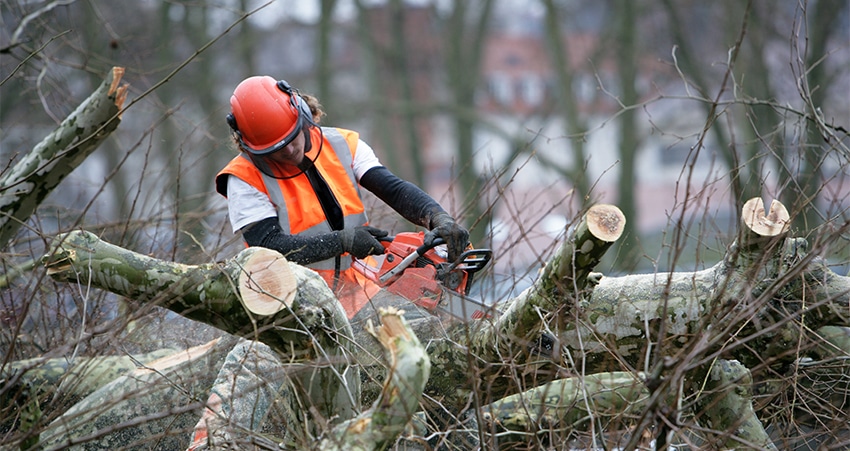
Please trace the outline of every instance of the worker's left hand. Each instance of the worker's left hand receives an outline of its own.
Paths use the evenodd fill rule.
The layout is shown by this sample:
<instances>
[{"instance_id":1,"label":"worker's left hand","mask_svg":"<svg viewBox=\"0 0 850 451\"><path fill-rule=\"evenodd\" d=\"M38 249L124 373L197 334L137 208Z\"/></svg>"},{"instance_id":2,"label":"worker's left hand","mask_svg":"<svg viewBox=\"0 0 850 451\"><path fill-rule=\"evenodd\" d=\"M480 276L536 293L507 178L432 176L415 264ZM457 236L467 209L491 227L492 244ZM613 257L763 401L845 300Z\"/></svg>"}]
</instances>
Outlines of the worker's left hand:
<instances>
[{"instance_id":1,"label":"worker's left hand","mask_svg":"<svg viewBox=\"0 0 850 451\"><path fill-rule=\"evenodd\" d=\"M430 246L436 237L440 237L446 242L448 253L448 262L455 262L465 250L468 244L469 232L455 221L447 212L438 212L431 220L431 230L425 234L423 244Z\"/></svg>"}]
</instances>

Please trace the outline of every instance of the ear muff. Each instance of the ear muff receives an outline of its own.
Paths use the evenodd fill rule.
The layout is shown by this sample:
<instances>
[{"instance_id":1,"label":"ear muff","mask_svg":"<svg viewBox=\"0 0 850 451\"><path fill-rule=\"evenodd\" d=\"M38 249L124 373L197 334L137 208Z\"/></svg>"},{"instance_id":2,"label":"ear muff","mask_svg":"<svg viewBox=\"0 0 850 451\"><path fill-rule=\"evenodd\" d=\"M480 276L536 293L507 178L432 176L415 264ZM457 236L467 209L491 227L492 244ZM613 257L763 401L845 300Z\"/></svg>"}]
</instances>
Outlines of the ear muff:
<instances>
[{"instance_id":1,"label":"ear muff","mask_svg":"<svg viewBox=\"0 0 850 451\"><path fill-rule=\"evenodd\" d=\"M235 116L231 113L226 114L226 121L229 126L234 132L239 133L238 127Z\"/></svg>"},{"instance_id":2,"label":"ear muff","mask_svg":"<svg viewBox=\"0 0 850 451\"><path fill-rule=\"evenodd\" d=\"M298 94L297 90L293 89L286 80L280 80L276 82L278 88L289 96L291 105L298 110L302 119L313 125L317 125L313 122L312 113L306 101Z\"/></svg>"}]
</instances>

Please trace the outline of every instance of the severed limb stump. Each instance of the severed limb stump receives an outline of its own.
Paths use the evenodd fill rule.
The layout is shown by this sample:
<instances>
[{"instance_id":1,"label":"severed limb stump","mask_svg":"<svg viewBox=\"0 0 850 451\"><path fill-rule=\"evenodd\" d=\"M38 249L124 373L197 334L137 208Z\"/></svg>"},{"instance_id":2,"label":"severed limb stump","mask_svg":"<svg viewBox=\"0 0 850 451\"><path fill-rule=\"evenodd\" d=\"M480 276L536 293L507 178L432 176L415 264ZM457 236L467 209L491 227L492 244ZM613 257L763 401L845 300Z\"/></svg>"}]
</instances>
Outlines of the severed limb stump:
<instances>
[{"instance_id":1,"label":"severed limb stump","mask_svg":"<svg viewBox=\"0 0 850 451\"><path fill-rule=\"evenodd\" d=\"M119 125L121 111L127 95L128 86L120 83L125 70L120 67L113 67L99 87L67 117L63 121L56 130L46 137L8 171L0 173L0 248L5 247L40 204L62 180L81 164Z\"/></svg>"},{"instance_id":2,"label":"severed limb stump","mask_svg":"<svg viewBox=\"0 0 850 451\"><path fill-rule=\"evenodd\" d=\"M336 426L321 443L318 448L322 450L385 450L394 443L410 421L413 414L419 410L419 403L431 369L429 357L424 348L403 318L403 312L392 308L380 311L381 325L377 328L370 327L371 332L382 346L388 374L385 379L382 392L370 409L351 419Z\"/></svg>"},{"instance_id":3,"label":"severed limb stump","mask_svg":"<svg viewBox=\"0 0 850 451\"><path fill-rule=\"evenodd\" d=\"M590 285L588 277L601 260L605 253L621 235L625 227L626 219L617 207L605 204L592 206L565 241L543 268L541 275L534 284L508 303L500 314L493 327L486 332L493 341L508 338L526 338L530 332L540 329L542 317L557 312L560 323L573 316L569 313L574 311L574 304L583 296L587 294L585 291ZM555 324L549 324L554 328L560 328Z\"/></svg>"}]
</instances>

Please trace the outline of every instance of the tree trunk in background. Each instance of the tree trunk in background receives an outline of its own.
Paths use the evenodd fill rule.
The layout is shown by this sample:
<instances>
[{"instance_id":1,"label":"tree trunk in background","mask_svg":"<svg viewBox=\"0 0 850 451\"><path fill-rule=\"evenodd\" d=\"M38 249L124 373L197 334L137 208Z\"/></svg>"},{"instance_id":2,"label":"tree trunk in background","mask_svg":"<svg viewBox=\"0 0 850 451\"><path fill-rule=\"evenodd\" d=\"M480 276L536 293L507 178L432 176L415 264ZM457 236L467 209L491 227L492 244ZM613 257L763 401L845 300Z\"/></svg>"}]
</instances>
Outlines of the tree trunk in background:
<instances>
[{"instance_id":1,"label":"tree trunk in background","mask_svg":"<svg viewBox=\"0 0 850 451\"><path fill-rule=\"evenodd\" d=\"M410 162L412 174L411 181L421 187L426 187L426 174L423 162L423 144L417 124L421 123L423 115L413 107L419 104L415 89L417 83L430 83L427 72L423 75L419 70L430 67L411 61L417 52L409 43L407 37L411 34L405 30L408 24L407 9L402 0L390 0L388 6L390 17L389 25L390 29L390 44L388 61L390 62L390 73L394 74L392 79L396 94L396 118L393 122L399 124L399 135L397 139ZM391 152L396 149L387 149Z\"/></svg>"},{"instance_id":2,"label":"tree trunk in background","mask_svg":"<svg viewBox=\"0 0 850 451\"><path fill-rule=\"evenodd\" d=\"M35 211L38 206L58 184L92 153L117 127L120 122L120 113L127 94L127 86L120 84L124 69L115 67L108 73L99 87L49 135L0 178L0 212L0 248L5 247Z\"/></svg>"},{"instance_id":3,"label":"tree trunk in background","mask_svg":"<svg viewBox=\"0 0 850 451\"><path fill-rule=\"evenodd\" d=\"M634 19L638 14L637 2L633 0L616 0L614 10L616 14L616 56L621 96L620 101L622 110L619 116L619 155L620 159L618 185L618 206L629 220L632 225L623 240L618 240L614 253L616 257L614 261L615 267L628 273L634 271L643 255L637 226L640 212L636 207L636 192L635 163L640 142L637 120L639 96L636 88L638 47L638 36Z\"/></svg>"},{"instance_id":4,"label":"tree trunk in background","mask_svg":"<svg viewBox=\"0 0 850 451\"><path fill-rule=\"evenodd\" d=\"M805 36L799 36L799 42L793 43L794 55L798 59L791 64L797 69L799 93L806 103L805 111L813 120L804 121L805 131L797 150L798 166L795 189L786 194L793 209L801 212L795 219L795 226L802 230L810 230L827 219L818 204L819 194L825 181L822 167L831 147L835 145L825 141L822 131L826 129L820 122L830 122L832 118L826 117L818 109L825 104L827 92L823 87L829 84L831 76L826 65L820 60L830 52L828 44L834 33L840 33L838 24L845 23L849 8L847 0L818 0L801 19L807 22L801 26L805 31Z\"/></svg>"},{"instance_id":5,"label":"tree trunk in background","mask_svg":"<svg viewBox=\"0 0 850 451\"><path fill-rule=\"evenodd\" d=\"M105 210L122 218L132 218L128 207L133 203L127 201L126 196L131 195L130 187L136 182L130 178L128 172L120 170L130 151L121 147L117 140L106 140L102 145L103 150L99 155L105 162L109 186L107 189L112 196L101 196L97 203L99 204L111 197L112 202L109 206L97 205ZM103 32L108 31L114 40L116 48L127 44L115 36L112 30L106 30L98 20L98 16L100 5L92 4L88 7L95 11L90 14L85 14L83 24L80 28L80 35L86 47L101 54L113 53L117 50L103 40ZM90 83L93 90L100 80L92 79ZM85 223L85 218L80 218L81 223ZM133 177L138 176L134 172Z\"/></svg>"},{"instance_id":6,"label":"tree trunk in background","mask_svg":"<svg viewBox=\"0 0 850 451\"><path fill-rule=\"evenodd\" d=\"M557 82L556 90L558 110L563 114L564 128L567 134L572 155L572 168L569 180L576 191L576 197L583 208L595 202L591 197L590 188L593 181L587 179L584 165L588 162L585 150L585 143L588 126L579 113L579 103L575 96L573 76L568 57L569 53L564 47L558 11L553 0L543 0L546 11L545 24L545 38Z\"/></svg>"},{"instance_id":7,"label":"tree trunk in background","mask_svg":"<svg viewBox=\"0 0 850 451\"><path fill-rule=\"evenodd\" d=\"M321 0L316 39L316 95L327 114L333 114L337 107L333 90L333 80L332 76L334 72L332 48L333 33L336 29L333 14L337 0ZM334 123L334 117L329 117L329 122Z\"/></svg>"},{"instance_id":8,"label":"tree trunk in background","mask_svg":"<svg viewBox=\"0 0 850 451\"><path fill-rule=\"evenodd\" d=\"M203 252L204 235L206 231L204 212L210 198L204 194L213 191L213 177L220 169L216 152L231 148L226 140L204 146L195 146L190 139L207 134L228 130L223 111L229 111L229 103L222 104L220 99L230 97L220 95L218 86L222 85L219 75L221 71L216 66L216 58L210 53L194 59L184 70L190 73L191 89L178 85L168 91L175 95L161 98L171 109L178 112L163 123L166 136L174 141L165 143L164 149L170 155L171 161L166 170L172 172L162 182L163 186L169 186L174 198L173 217L171 223L173 236L172 258L176 261L182 261ZM203 48L213 36L211 21L215 9L207 7L195 8L184 8L184 15L181 24L186 37L192 47L198 49ZM178 125L182 120L181 104L187 106L186 111L197 107L203 120L187 131ZM163 42L164 46L174 47L173 42ZM172 58L170 64L180 59ZM181 132L184 138L177 138Z\"/></svg>"},{"instance_id":9,"label":"tree trunk in background","mask_svg":"<svg viewBox=\"0 0 850 451\"><path fill-rule=\"evenodd\" d=\"M692 35L683 28L685 23L678 5L675 1L663 0L662 2L666 11L671 29L673 41L677 46L675 54L679 67L686 77L684 81L697 88L698 95L705 98L709 98L715 89L704 74L704 70L698 65L698 55L690 39ZM706 119L713 121L710 129L722 159L730 170L730 184L732 188L731 198L736 202L736 211L740 211L744 199L749 199L743 195L747 190L742 179L736 175L741 169L740 163L728 150L732 148L724 126L718 123L711 118ZM708 113L712 111L712 105L707 102L700 102L700 106ZM735 22L736 27L741 25ZM704 149L695 149L699 151Z\"/></svg>"},{"instance_id":10,"label":"tree trunk in background","mask_svg":"<svg viewBox=\"0 0 850 451\"><path fill-rule=\"evenodd\" d=\"M393 170L397 170L400 166L399 159L400 155L392 151L393 147L392 130L386 125L389 120L389 103L384 93L383 80L380 67L379 46L377 42L377 37L372 31L374 25L357 27L359 40L363 48L363 69L368 89L366 98L357 100L363 102L371 108L369 112L375 118L370 129L375 147L379 147L387 150L380 157L384 165ZM360 22L371 25L374 18L370 7L366 6L362 0L354 0ZM357 105L355 110L366 107L362 105Z\"/></svg>"},{"instance_id":11,"label":"tree trunk in background","mask_svg":"<svg viewBox=\"0 0 850 451\"><path fill-rule=\"evenodd\" d=\"M781 131L784 118L772 107L760 105L744 105L739 107L733 107L736 129L742 138L729 149L738 169L737 175L741 178L744 198L760 197L765 195L763 175L772 161L782 161L788 146ZM753 8L750 15L751 20L746 25L748 30L744 57L738 59L735 72L739 84L738 95L764 100L777 99L771 80L771 71L765 58L771 53L765 47L770 25L760 13L759 8ZM742 17L747 6L739 2L731 2L724 5L728 10L727 17ZM780 164L775 166L775 170L780 174L779 179L792 180L785 165ZM768 153L767 149L773 149L775 156Z\"/></svg>"},{"instance_id":12,"label":"tree trunk in background","mask_svg":"<svg viewBox=\"0 0 850 451\"><path fill-rule=\"evenodd\" d=\"M459 0L455 0L446 25L447 31L442 45L445 53L450 99L445 99L449 104L457 142L457 157L455 164L454 180L456 185L451 190L463 199L461 205L453 210L462 224L474 221L481 226L470 229L470 241L474 243L482 243L486 241L486 229L490 222L491 210L481 203L484 185L477 171L474 161L475 151L473 139L477 121L473 108L475 104L475 95L481 79L481 65L483 58L485 39L494 2L490 0L472 3Z\"/></svg>"},{"instance_id":13,"label":"tree trunk in background","mask_svg":"<svg viewBox=\"0 0 850 451\"><path fill-rule=\"evenodd\" d=\"M359 34L365 57L363 66L370 89L366 102L367 113L375 118L371 131L380 150L379 156L388 168L401 177L425 189L428 176L424 163L424 148L428 145L427 138L421 135L421 130L431 130L432 113L430 92L433 88L433 65L429 63L433 53L428 46L429 39L411 40L413 30L434 21L430 8L419 6L408 6L397 0L393 0L382 5L366 5L361 1L356 2L360 19L366 26L359 27Z\"/></svg>"}]
</instances>

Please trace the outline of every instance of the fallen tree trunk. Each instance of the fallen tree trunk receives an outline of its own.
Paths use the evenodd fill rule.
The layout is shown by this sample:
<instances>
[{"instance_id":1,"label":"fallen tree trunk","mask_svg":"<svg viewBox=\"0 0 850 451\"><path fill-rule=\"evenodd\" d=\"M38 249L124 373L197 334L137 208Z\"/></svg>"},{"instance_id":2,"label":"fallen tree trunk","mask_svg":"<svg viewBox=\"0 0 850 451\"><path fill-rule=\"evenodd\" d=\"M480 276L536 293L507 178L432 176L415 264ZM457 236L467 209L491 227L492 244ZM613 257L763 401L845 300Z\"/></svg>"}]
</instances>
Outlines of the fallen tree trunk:
<instances>
[{"instance_id":1,"label":"fallen tree trunk","mask_svg":"<svg viewBox=\"0 0 850 451\"><path fill-rule=\"evenodd\" d=\"M316 358L320 355L308 355L316 336L309 332L330 326L333 340L324 345L342 343L352 335L345 314L324 281L312 270L287 262L279 253L263 248L248 248L223 264L184 265L160 260L130 251L103 241L90 232L76 231L58 237L56 248L45 257L44 263L50 276L59 281L88 283L140 303L150 303L173 311L187 318L207 324L234 335L263 342L284 355L296 350L307 354L293 357Z\"/></svg>"},{"instance_id":2,"label":"fallen tree trunk","mask_svg":"<svg viewBox=\"0 0 850 451\"><path fill-rule=\"evenodd\" d=\"M75 169L115 130L120 122L120 113L127 95L127 86L120 83L125 69L114 66L99 87L49 135L30 151L7 172L0 173L0 248L4 248L34 212L43 199L69 174Z\"/></svg>"},{"instance_id":3,"label":"fallen tree trunk","mask_svg":"<svg viewBox=\"0 0 850 451\"><path fill-rule=\"evenodd\" d=\"M800 357L787 351L803 331L828 325L847 326L850 315L849 278L835 275L815 256L806 254L802 241L787 238L787 212L776 202L766 214L758 199L746 203L741 234L720 264L697 272L603 277L591 273L624 221L605 214L587 215L558 253L546 264L541 277L529 290L502 304L502 314L491 319L465 324L447 324L444 336L426 337L433 371L426 388L430 402L450 412L482 407L507 396L569 376L615 371L645 370L649 397L643 402L639 428L654 424L653 414L678 407L669 405L669 393L693 393L699 401L720 355L731 355L747 368L765 368L765 362L782 364ZM294 298L286 289L253 281L263 279L263 265L251 265L253 250L248 249L224 265L202 265L192 268L142 257L99 241L90 234L76 233L62 238L56 253L46 260L51 275L59 280L79 280L142 301L153 302L233 333L262 341L283 353L308 343L301 332L329 320L343 346L351 336L344 320L337 318L329 290L311 285L322 280L308 277L309 270L289 265L298 282ZM723 435L739 427L723 415L712 418L714 430ZM601 217L610 235L599 236L586 222ZM259 294L259 304L240 301L240 296ZM322 358L323 355L296 352L302 358ZM770 442L759 436L756 441L770 447ZM540 342L548 336L551 351ZM737 405L751 401L748 394Z\"/></svg>"},{"instance_id":4,"label":"fallen tree trunk","mask_svg":"<svg viewBox=\"0 0 850 451\"><path fill-rule=\"evenodd\" d=\"M48 274L56 280L89 283L139 302L151 303L174 311L188 318L208 324L233 335L264 343L274 350L282 362L309 362L311 368L293 375L296 396L314 408L317 416L343 420L353 417L360 407L360 382L359 369L352 357L355 346L351 338L353 334L344 311L323 279L314 271L288 262L279 253L263 248L248 248L223 264L183 265L159 260L123 249L102 241L89 232L72 232L60 237L55 248L44 258Z\"/></svg>"},{"instance_id":5,"label":"fallen tree trunk","mask_svg":"<svg viewBox=\"0 0 850 451\"><path fill-rule=\"evenodd\" d=\"M79 400L115 379L147 363L176 353L177 349L161 349L152 352L134 356L127 355L113 356L79 357L73 360L65 358L54 358L46 360L38 358L17 361L5 366L0 374L0 379L14 385L22 377L34 396L50 395L59 396L71 400Z\"/></svg>"},{"instance_id":6,"label":"fallen tree trunk","mask_svg":"<svg viewBox=\"0 0 850 451\"><path fill-rule=\"evenodd\" d=\"M235 339L227 337L150 362L117 378L102 386L65 411L47 413L43 419L47 424L35 429L39 450L54 450L82 447L86 449L116 449L126 447L144 449L179 449L185 446L211 382L225 355L234 344ZM16 450L27 437L21 436L0 445L1 450ZM66 376L67 382L74 379Z\"/></svg>"}]
</instances>

